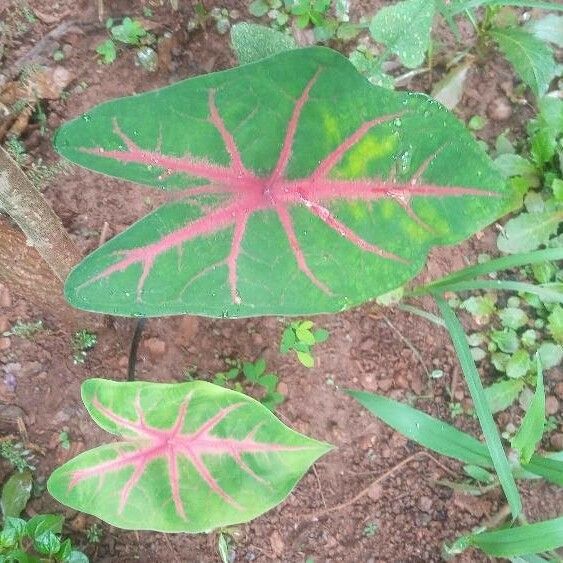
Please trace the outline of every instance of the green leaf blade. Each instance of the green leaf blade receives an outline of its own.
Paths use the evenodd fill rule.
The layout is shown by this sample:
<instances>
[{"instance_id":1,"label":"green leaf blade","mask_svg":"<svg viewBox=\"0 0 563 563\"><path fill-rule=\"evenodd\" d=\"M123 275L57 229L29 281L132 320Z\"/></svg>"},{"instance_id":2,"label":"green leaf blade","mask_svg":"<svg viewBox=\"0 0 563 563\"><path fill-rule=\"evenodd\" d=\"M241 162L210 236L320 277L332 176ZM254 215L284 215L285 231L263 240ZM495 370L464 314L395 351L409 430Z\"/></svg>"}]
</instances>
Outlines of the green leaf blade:
<instances>
[{"instance_id":1,"label":"green leaf blade","mask_svg":"<svg viewBox=\"0 0 563 563\"><path fill-rule=\"evenodd\" d=\"M331 448L327 445L305 437L287 428L259 403L244 395L202 381L175 385L147 383L119 383L102 380L88 380L83 385L83 400L93 419L104 429L120 436L121 441L101 446L80 455L56 470L47 482L50 493L64 504L95 515L116 526L123 528L196 533L250 520L281 502L312 463Z\"/></svg>"},{"instance_id":2,"label":"green leaf blade","mask_svg":"<svg viewBox=\"0 0 563 563\"><path fill-rule=\"evenodd\" d=\"M546 44L535 36L520 28L496 28L490 32L492 37L496 40L503 53L523 80L532 90L537 97L543 96L547 91L549 84L558 71L552 52Z\"/></svg>"},{"instance_id":3,"label":"green leaf blade","mask_svg":"<svg viewBox=\"0 0 563 563\"><path fill-rule=\"evenodd\" d=\"M476 439L452 426L409 406L382 396L360 391L349 390L346 392L359 402L373 414L397 431L404 435L411 440L440 454L457 459L467 464L472 464L490 468L493 466L487 447Z\"/></svg>"},{"instance_id":4,"label":"green leaf blade","mask_svg":"<svg viewBox=\"0 0 563 563\"><path fill-rule=\"evenodd\" d=\"M499 433L489 408L480 377L472 357L462 325L452 310L442 297L434 296L444 319L457 354L467 383L492 461L514 518L522 511L522 502L504 450L501 441Z\"/></svg>"},{"instance_id":5,"label":"green leaf blade","mask_svg":"<svg viewBox=\"0 0 563 563\"><path fill-rule=\"evenodd\" d=\"M261 315L304 315L341 311L360 304L405 283L420 271L430 248L463 240L513 207L513 195L484 152L451 114L424 96L391 92L371 86L343 56L324 48L294 49L254 64L181 82L160 90L105 103L61 128L54 142L61 155L85 167L160 189L164 204L86 258L70 275L65 286L66 298L78 308L124 316L190 314L219 317L245 317ZM276 107L271 109L267 101L276 98ZM358 272L344 277L343 271Z\"/></svg>"},{"instance_id":6,"label":"green leaf blade","mask_svg":"<svg viewBox=\"0 0 563 563\"><path fill-rule=\"evenodd\" d=\"M409 68L415 68L423 64L430 42L430 33L435 12L435 3L425 0L403 0L391 6L381 8L372 19L369 28L374 39L386 45L393 53L397 54L404 65Z\"/></svg>"},{"instance_id":7,"label":"green leaf blade","mask_svg":"<svg viewBox=\"0 0 563 563\"><path fill-rule=\"evenodd\" d=\"M479 548L489 555L496 557L513 557L545 552L563 547L563 517L509 529L491 531L468 536L469 543Z\"/></svg>"}]
</instances>

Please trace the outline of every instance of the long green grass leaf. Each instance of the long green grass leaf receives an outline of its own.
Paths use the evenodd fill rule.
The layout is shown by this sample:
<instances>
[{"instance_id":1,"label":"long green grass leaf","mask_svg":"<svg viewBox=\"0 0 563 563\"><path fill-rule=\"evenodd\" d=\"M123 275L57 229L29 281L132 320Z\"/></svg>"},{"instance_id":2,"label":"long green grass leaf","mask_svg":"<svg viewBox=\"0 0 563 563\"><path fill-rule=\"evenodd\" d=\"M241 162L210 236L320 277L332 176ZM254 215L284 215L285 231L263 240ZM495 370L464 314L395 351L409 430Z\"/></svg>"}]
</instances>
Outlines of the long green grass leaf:
<instances>
[{"instance_id":1,"label":"long green grass leaf","mask_svg":"<svg viewBox=\"0 0 563 563\"><path fill-rule=\"evenodd\" d=\"M525 265L539 263L552 260L563 260L563 248L552 248L550 249L540 250L524 253L511 255L491 260L482 264L470 266L455 272L428 284L416 288L409 294L414 295L419 295L431 293L435 289L450 285L454 283L468 280L491 273L519 267Z\"/></svg>"},{"instance_id":2,"label":"long green grass leaf","mask_svg":"<svg viewBox=\"0 0 563 563\"><path fill-rule=\"evenodd\" d=\"M522 465L522 469L526 471L542 477L547 480L560 486L563 487L563 460L552 457L548 454L547 456L532 455L529 463ZM562 452L558 452L560 455Z\"/></svg>"},{"instance_id":3,"label":"long green grass leaf","mask_svg":"<svg viewBox=\"0 0 563 563\"><path fill-rule=\"evenodd\" d=\"M348 390L347 393L358 401L374 415L397 431L413 441L440 454L454 458L467 464L473 464L489 468L493 467L492 461L486 446L475 438L468 434L461 431L454 427L412 407L382 396L362 391Z\"/></svg>"},{"instance_id":4,"label":"long green grass leaf","mask_svg":"<svg viewBox=\"0 0 563 563\"><path fill-rule=\"evenodd\" d=\"M537 295L546 302L563 303L563 293L553 289L539 285L509 280L475 280L452 283L448 285L442 285L432 290L442 292L447 291L456 292L476 290L497 290L512 291Z\"/></svg>"},{"instance_id":5,"label":"long green grass leaf","mask_svg":"<svg viewBox=\"0 0 563 563\"><path fill-rule=\"evenodd\" d=\"M450 13L454 15L458 14L468 9L475 8L482 6L496 6L500 5L505 6L516 6L549 10L563 11L563 5L558 5L551 1L518 0L463 0L453 4L450 8Z\"/></svg>"},{"instance_id":6,"label":"long green grass leaf","mask_svg":"<svg viewBox=\"0 0 563 563\"><path fill-rule=\"evenodd\" d=\"M513 528L475 534L466 537L469 544L478 547L487 554L494 557L511 557L539 553L563 547L563 516L554 519Z\"/></svg>"},{"instance_id":7,"label":"long green grass leaf","mask_svg":"<svg viewBox=\"0 0 563 563\"><path fill-rule=\"evenodd\" d=\"M483 387L469 348L466 335L460 322L453 311L442 297L435 296L436 301L447 326L464 374L489 451L500 482L505 494L514 518L521 512L522 504L506 455L501 442L500 436L487 403Z\"/></svg>"},{"instance_id":8,"label":"long green grass leaf","mask_svg":"<svg viewBox=\"0 0 563 563\"><path fill-rule=\"evenodd\" d=\"M529 462L537 446L543 435L545 419L545 393L543 379L543 375L539 359L537 359L537 376L536 389L531 403L518 431L511 441L511 446L519 452L520 458L523 463Z\"/></svg>"}]
</instances>

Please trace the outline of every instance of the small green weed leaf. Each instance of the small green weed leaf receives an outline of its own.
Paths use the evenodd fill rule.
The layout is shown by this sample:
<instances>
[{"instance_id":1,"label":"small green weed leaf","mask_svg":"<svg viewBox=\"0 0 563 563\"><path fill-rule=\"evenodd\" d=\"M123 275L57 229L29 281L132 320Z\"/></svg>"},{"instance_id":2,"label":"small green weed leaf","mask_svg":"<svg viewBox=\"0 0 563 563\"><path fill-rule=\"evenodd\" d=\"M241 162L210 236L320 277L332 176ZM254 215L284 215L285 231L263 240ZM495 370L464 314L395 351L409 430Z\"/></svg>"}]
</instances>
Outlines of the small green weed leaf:
<instances>
[{"instance_id":1,"label":"small green weed leaf","mask_svg":"<svg viewBox=\"0 0 563 563\"><path fill-rule=\"evenodd\" d=\"M551 50L543 41L521 28L514 27L505 29L496 28L490 32L491 37L497 42L501 50L507 59L513 66L516 72L531 89L538 98L546 93L551 81L557 73L557 67Z\"/></svg>"},{"instance_id":2,"label":"small green weed leaf","mask_svg":"<svg viewBox=\"0 0 563 563\"><path fill-rule=\"evenodd\" d=\"M551 236L557 232L560 223L563 219L563 210L556 210L540 213L522 213L516 217L511 219L505 224L503 232L497 237L497 246L501 252L511 254L532 251L543 245L547 244Z\"/></svg>"},{"instance_id":3,"label":"small green weed leaf","mask_svg":"<svg viewBox=\"0 0 563 563\"><path fill-rule=\"evenodd\" d=\"M409 68L416 68L423 63L430 44L430 34L435 12L435 6L433 1L423 0L403 0L393 5L381 8L373 17L369 27L371 34L375 40L387 46L389 50L396 54L404 65Z\"/></svg>"},{"instance_id":4,"label":"small green weed leaf","mask_svg":"<svg viewBox=\"0 0 563 563\"><path fill-rule=\"evenodd\" d=\"M40 514L31 518L26 525L26 531L29 536L33 538L41 535L49 531L56 533L61 533L64 522L64 518L62 515L46 514Z\"/></svg>"},{"instance_id":5,"label":"small green weed leaf","mask_svg":"<svg viewBox=\"0 0 563 563\"><path fill-rule=\"evenodd\" d=\"M529 462L535 450L543 435L545 420L545 394L541 364L537 361L537 372L536 388L533 399L517 433L511 440L511 446L519 452L520 461L525 464Z\"/></svg>"},{"instance_id":6,"label":"small green weed leaf","mask_svg":"<svg viewBox=\"0 0 563 563\"><path fill-rule=\"evenodd\" d=\"M505 372L508 361L510 359L510 355L502 352L496 352L491 355L491 361L493 365L497 370L501 372Z\"/></svg>"},{"instance_id":7,"label":"small green weed leaf","mask_svg":"<svg viewBox=\"0 0 563 563\"><path fill-rule=\"evenodd\" d=\"M102 63L107 65L112 63L116 60L117 54L117 49L114 42L110 39L107 40L99 44L96 48L96 53L100 55L101 61Z\"/></svg>"},{"instance_id":8,"label":"small green weed leaf","mask_svg":"<svg viewBox=\"0 0 563 563\"><path fill-rule=\"evenodd\" d=\"M548 14L542 18L530 21L526 24L525 29L541 40L545 42L556 44L558 47L563 48L563 16L559 16L554 14Z\"/></svg>"},{"instance_id":9,"label":"small green weed leaf","mask_svg":"<svg viewBox=\"0 0 563 563\"><path fill-rule=\"evenodd\" d=\"M302 365L308 368L313 368L314 366L314 358L309 352L297 351L296 354L299 361Z\"/></svg>"},{"instance_id":10,"label":"small green weed leaf","mask_svg":"<svg viewBox=\"0 0 563 563\"><path fill-rule=\"evenodd\" d=\"M325 329L318 329L313 332L313 333L315 340L316 343L321 343L326 341L329 337L329 333L330 332Z\"/></svg>"},{"instance_id":11,"label":"small green weed leaf","mask_svg":"<svg viewBox=\"0 0 563 563\"><path fill-rule=\"evenodd\" d=\"M26 521L17 517L5 517L3 524L4 526L2 532L4 540L0 539L0 551L4 544L14 545L22 539L26 534Z\"/></svg>"},{"instance_id":12,"label":"small green weed leaf","mask_svg":"<svg viewBox=\"0 0 563 563\"><path fill-rule=\"evenodd\" d=\"M476 465L487 468L493 467L487 446L468 434L463 432L452 426L421 411L383 396L360 391L348 390L347 392L374 415L409 439L440 454L457 459L467 464Z\"/></svg>"},{"instance_id":13,"label":"small green weed leaf","mask_svg":"<svg viewBox=\"0 0 563 563\"><path fill-rule=\"evenodd\" d=\"M505 327L517 330L522 327L525 326L529 319L526 313L522 309L515 307L506 307L499 312L499 316L501 321L501 324Z\"/></svg>"},{"instance_id":14,"label":"small green weed leaf","mask_svg":"<svg viewBox=\"0 0 563 563\"><path fill-rule=\"evenodd\" d=\"M256 17L261 17L267 14L270 9L269 3L265 0L253 0L248 7L249 13Z\"/></svg>"},{"instance_id":15,"label":"small green weed leaf","mask_svg":"<svg viewBox=\"0 0 563 563\"><path fill-rule=\"evenodd\" d=\"M369 84L342 55L328 49L315 47L287 51L256 63L179 82L160 90L107 102L60 128L54 142L61 155L85 167L161 189L163 205L91 254L68 276L65 290L67 299L78 308L129 316L157 316L186 313L220 317L314 314L341 311L360 304L405 283L419 272L431 247L465 239L515 206L514 195L463 125L436 102L421 95L385 91Z\"/></svg>"},{"instance_id":16,"label":"small green weed leaf","mask_svg":"<svg viewBox=\"0 0 563 563\"><path fill-rule=\"evenodd\" d=\"M516 379L524 377L530 369L531 365L531 361L528 352L522 349L517 349L514 353L508 360L505 367L507 377Z\"/></svg>"},{"instance_id":17,"label":"small green weed leaf","mask_svg":"<svg viewBox=\"0 0 563 563\"><path fill-rule=\"evenodd\" d=\"M532 272L535 279L538 283L543 284L549 283L551 281L557 270L555 266L550 262L543 262L536 264L532 265Z\"/></svg>"},{"instance_id":18,"label":"small green weed leaf","mask_svg":"<svg viewBox=\"0 0 563 563\"><path fill-rule=\"evenodd\" d=\"M0 500L0 506L3 517L6 518L11 517L18 518L25 508L28 501L31 495L32 483L32 473L29 470L13 473L3 485Z\"/></svg>"},{"instance_id":19,"label":"small green weed leaf","mask_svg":"<svg viewBox=\"0 0 563 563\"><path fill-rule=\"evenodd\" d=\"M464 538L469 546L476 546L488 555L495 557L504 558L522 556L557 549L563 545L563 517L517 527L473 534Z\"/></svg>"},{"instance_id":20,"label":"small green weed leaf","mask_svg":"<svg viewBox=\"0 0 563 563\"><path fill-rule=\"evenodd\" d=\"M49 555L51 556L55 554L60 550L61 546L61 542L59 538L51 531L47 531L42 534L35 537L33 543L36 550L40 553L44 555Z\"/></svg>"},{"instance_id":21,"label":"small green weed leaf","mask_svg":"<svg viewBox=\"0 0 563 563\"><path fill-rule=\"evenodd\" d=\"M516 154L502 154L496 158L494 162L496 166L505 178L516 176L521 176L526 178L537 177L537 171L533 164L523 157Z\"/></svg>"},{"instance_id":22,"label":"small green weed leaf","mask_svg":"<svg viewBox=\"0 0 563 563\"><path fill-rule=\"evenodd\" d=\"M519 347L519 339L517 333L512 329L505 329L501 331L491 331L490 335L492 340L498 347L501 351L507 354L511 354L517 351Z\"/></svg>"},{"instance_id":23,"label":"small green weed leaf","mask_svg":"<svg viewBox=\"0 0 563 563\"><path fill-rule=\"evenodd\" d=\"M521 379L511 379L497 382L489 386L484 389L487 402L492 413L494 414L504 410L513 404L524 387L526 383Z\"/></svg>"},{"instance_id":24,"label":"small green weed leaf","mask_svg":"<svg viewBox=\"0 0 563 563\"><path fill-rule=\"evenodd\" d=\"M91 378L82 384L82 398L91 416L100 427L120 437L120 441L85 452L56 470L48 480L48 491L59 501L78 510L92 514L118 527L173 532L200 532L248 521L281 502L313 462L330 449L329 445L308 438L289 429L261 404L245 395L201 381L182 384L124 383Z\"/></svg>"},{"instance_id":25,"label":"small green weed leaf","mask_svg":"<svg viewBox=\"0 0 563 563\"><path fill-rule=\"evenodd\" d=\"M295 49L297 46L293 38L285 34L267 27L250 23L242 22L231 27L231 39L232 45L240 65L249 64L288 50Z\"/></svg>"},{"instance_id":26,"label":"small green weed leaf","mask_svg":"<svg viewBox=\"0 0 563 563\"><path fill-rule=\"evenodd\" d=\"M549 315L548 318L548 323L547 327L549 332L557 343L563 344L563 308L558 303Z\"/></svg>"},{"instance_id":27,"label":"small green weed leaf","mask_svg":"<svg viewBox=\"0 0 563 563\"><path fill-rule=\"evenodd\" d=\"M123 43L131 45L139 45L140 41L147 33L141 23L128 17L125 17L120 25L118 25L111 27L111 33L114 39Z\"/></svg>"},{"instance_id":28,"label":"small green weed leaf","mask_svg":"<svg viewBox=\"0 0 563 563\"><path fill-rule=\"evenodd\" d=\"M552 368L560 364L563 360L563 346L549 342L543 342L539 347L537 352L539 356L542 367L547 370Z\"/></svg>"},{"instance_id":29,"label":"small green weed leaf","mask_svg":"<svg viewBox=\"0 0 563 563\"><path fill-rule=\"evenodd\" d=\"M484 319L491 315L495 310L495 301L489 294L484 296L473 296L462 302L461 307L466 310L472 315L477 318Z\"/></svg>"}]
</instances>

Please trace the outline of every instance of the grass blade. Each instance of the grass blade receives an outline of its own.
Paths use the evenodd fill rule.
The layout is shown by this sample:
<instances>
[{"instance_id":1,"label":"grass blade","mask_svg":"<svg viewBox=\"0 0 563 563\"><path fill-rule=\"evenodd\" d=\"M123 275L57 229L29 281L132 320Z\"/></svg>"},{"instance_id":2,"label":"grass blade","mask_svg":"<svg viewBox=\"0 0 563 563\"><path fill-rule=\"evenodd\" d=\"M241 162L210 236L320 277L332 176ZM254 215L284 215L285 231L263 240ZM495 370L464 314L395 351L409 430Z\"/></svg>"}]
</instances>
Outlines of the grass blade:
<instances>
[{"instance_id":1,"label":"grass blade","mask_svg":"<svg viewBox=\"0 0 563 563\"><path fill-rule=\"evenodd\" d=\"M466 537L468 544L479 548L488 555L495 557L512 557L540 553L556 549L563 546L563 517L513 528L475 534Z\"/></svg>"},{"instance_id":2,"label":"grass blade","mask_svg":"<svg viewBox=\"0 0 563 563\"><path fill-rule=\"evenodd\" d=\"M497 272L522 266L547 261L563 260L563 248L553 248L551 249L540 250L524 253L511 255L491 260L482 264L478 264L464 268L428 284L415 288L409 295L419 295L431 293L435 289L449 286L455 282L465 281L494 272Z\"/></svg>"},{"instance_id":3,"label":"grass blade","mask_svg":"<svg viewBox=\"0 0 563 563\"><path fill-rule=\"evenodd\" d=\"M436 301L447 326L464 374L489 451L494 466L514 518L518 516L522 508L521 499L517 488L496 426L489 408L479 374L472 358L463 327L453 311L442 297L435 296Z\"/></svg>"},{"instance_id":4,"label":"grass blade","mask_svg":"<svg viewBox=\"0 0 563 563\"><path fill-rule=\"evenodd\" d=\"M543 299L543 301L563 304L563 293L543 286L509 280L474 280L472 281L465 281L453 283L433 288L433 292L439 291L442 292L449 291L456 292L476 290L498 290L511 291L534 294Z\"/></svg>"},{"instance_id":5,"label":"grass blade","mask_svg":"<svg viewBox=\"0 0 563 563\"><path fill-rule=\"evenodd\" d=\"M493 467L492 461L486 446L472 436L421 411L404 404L382 396L362 391L348 390L347 393L359 402L374 415L397 431L416 443L443 455L457 459L467 464L473 464L489 468Z\"/></svg>"},{"instance_id":6,"label":"grass blade","mask_svg":"<svg viewBox=\"0 0 563 563\"><path fill-rule=\"evenodd\" d=\"M537 8L541 9L563 11L563 5L558 5L551 1L519 0L464 0L454 5L450 8L450 12L452 15L456 15L468 9L475 8L485 5L492 6L498 5Z\"/></svg>"},{"instance_id":7,"label":"grass blade","mask_svg":"<svg viewBox=\"0 0 563 563\"><path fill-rule=\"evenodd\" d=\"M528 463L521 466L526 471L542 477L547 480L560 486L563 487L563 460L553 458L549 454L546 456L533 455Z\"/></svg>"},{"instance_id":8,"label":"grass blade","mask_svg":"<svg viewBox=\"0 0 563 563\"><path fill-rule=\"evenodd\" d=\"M536 389L531 403L518 431L511 441L511 446L519 452L521 462L528 463L542 437L544 429L545 418L545 393L543 381L543 376L540 362L538 357L537 362L537 376Z\"/></svg>"}]
</instances>

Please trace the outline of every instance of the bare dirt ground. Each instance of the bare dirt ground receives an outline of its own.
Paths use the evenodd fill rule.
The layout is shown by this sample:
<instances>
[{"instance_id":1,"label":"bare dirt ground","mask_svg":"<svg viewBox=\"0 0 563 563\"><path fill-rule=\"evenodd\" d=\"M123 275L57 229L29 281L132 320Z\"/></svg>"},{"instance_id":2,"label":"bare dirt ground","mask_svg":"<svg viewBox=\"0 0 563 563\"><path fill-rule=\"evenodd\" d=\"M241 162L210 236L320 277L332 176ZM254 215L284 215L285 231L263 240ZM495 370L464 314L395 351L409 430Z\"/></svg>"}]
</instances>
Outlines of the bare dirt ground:
<instances>
[{"instance_id":1,"label":"bare dirt ground","mask_svg":"<svg viewBox=\"0 0 563 563\"><path fill-rule=\"evenodd\" d=\"M504 505L498 490L477 498L455 492L434 483L461 469L454 461L418 456L395 471L351 505L317 514L345 502L420 449L372 417L342 392L349 387L375 392L405 401L479 435L478 424L469 416L450 417L450 390L457 401L469 407L468 393L446 332L418 318L368 305L350 312L315 318L317 324L331 331L329 340L315 349L317 367L308 371L291 356L281 356L277 350L285 323L284 319L224 320L173 318L149 320L142 342L138 370L139 379L150 381L184 381L185 370L194 366L199 377L208 378L225 368L225 358L253 360L264 356L269 370L279 374L286 400L277 412L283 421L302 432L335 445L336 449L317 463L283 504L251 523L236 527L236 561L348 561L440 561L442 545L492 518ZM80 382L91 376L125 379L131 324L94 321L99 341L84 365L73 365L69 329L3 287L0 303L0 325L10 327L17 321L43 320L48 329L30 340L16 337L5 339L0 352L0 403L21 407L29 439L45 453L38 453L38 475L45 477L61 462L107 439L90 420L80 400ZM192 3L182 1L180 12L172 12L168 6L153 5L155 34L171 33L170 48L157 72L150 73L135 65L134 49L124 50L112 66L99 65L93 49L107 36L103 24L99 24L95 1L33 0L28 5L44 17L11 42L5 64L7 68L54 28L68 22L68 30L55 42L66 54L61 64L73 74L68 100L46 103L47 134L31 126L22 138L31 154L53 162L52 135L58 125L104 100L154 88L191 76L231 67L235 62L227 37L219 35L213 26L188 34L186 24L194 12ZM45 194L84 253L96 247L105 221L111 237L147 212L147 189L74 168L48 185ZM100 544L88 544L83 533L96 519L62 507L45 492L31 502L27 513L59 511L67 515L67 531L94 561L217 561L217 535L170 535L128 532L104 525ZM461 117L490 114L492 105L506 100L516 80L507 64L497 55L473 71L458 113ZM456 248L434 251L422 279L431 279L474 261L479 252L494 252L494 227ZM555 517L563 504L562 491L541 481L526 485L523 490L526 514L530 521ZM504 121L491 120L478 135L490 140L507 128L518 132L532 113L531 106L511 104L511 115ZM106 16L142 15L142 3L129 0L106 2ZM437 66L432 77L424 76L408 85L411 89L428 89L444 70ZM243 19L250 19L245 2L225 1L220 6L237 7ZM547 375L550 390L563 378L557 368ZM71 447L66 451L58 441L61 430L68 432ZM372 13L380 2L357 5L359 12ZM481 561L484 556L470 551L458 560ZM517 423L521 414L516 408L502 417ZM0 6L0 15L6 17L18 2L9 2L7 7ZM434 380L427 376L434 369L444 370L444 378ZM0 482L8 472L8 466L0 464ZM18 432L4 423L0 432ZM406 341L421 354L418 358ZM208 10L217 4L207 0Z\"/></svg>"}]
</instances>

